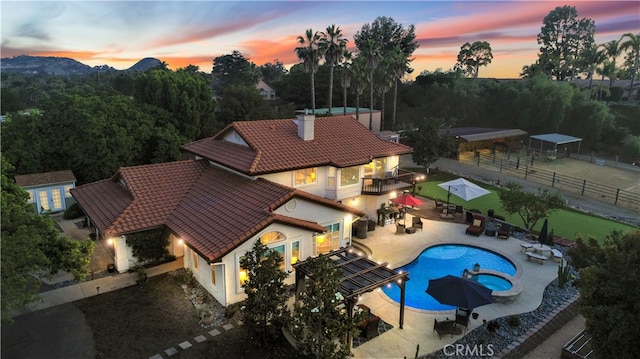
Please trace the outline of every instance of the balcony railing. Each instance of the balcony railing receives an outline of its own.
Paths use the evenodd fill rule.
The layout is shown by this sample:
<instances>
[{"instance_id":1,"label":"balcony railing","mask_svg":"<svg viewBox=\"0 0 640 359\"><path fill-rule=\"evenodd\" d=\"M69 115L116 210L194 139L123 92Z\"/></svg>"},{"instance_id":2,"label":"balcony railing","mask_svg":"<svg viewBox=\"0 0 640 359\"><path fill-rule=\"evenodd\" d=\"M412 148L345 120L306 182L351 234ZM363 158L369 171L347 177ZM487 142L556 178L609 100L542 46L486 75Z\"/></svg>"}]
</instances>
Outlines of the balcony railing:
<instances>
[{"instance_id":1,"label":"balcony railing","mask_svg":"<svg viewBox=\"0 0 640 359\"><path fill-rule=\"evenodd\" d=\"M377 178L367 177L363 178L361 194L366 195L380 195L389 193L393 191L400 191L413 189L415 173L404 173L394 176L390 176L383 178Z\"/></svg>"}]
</instances>

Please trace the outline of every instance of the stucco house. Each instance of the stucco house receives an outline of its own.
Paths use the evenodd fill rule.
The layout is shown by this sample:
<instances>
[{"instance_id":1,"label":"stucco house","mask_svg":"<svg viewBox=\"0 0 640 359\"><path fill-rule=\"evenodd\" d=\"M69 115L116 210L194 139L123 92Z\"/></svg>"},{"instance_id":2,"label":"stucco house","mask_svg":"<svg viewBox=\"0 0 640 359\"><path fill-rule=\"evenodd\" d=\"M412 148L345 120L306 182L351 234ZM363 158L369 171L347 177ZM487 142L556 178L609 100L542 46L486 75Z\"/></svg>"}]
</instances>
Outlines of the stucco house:
<instances>
[{"instance_id":1,"label":"stucco house","mask_svg":"<svg viewBox=\"0 0 640 359\"><path fill-rule=\"evenodd\" d=\"M28 203L32 205L38 214L64 211L71 205L75 203L75 199L71 196L70 189L75 188L76 178L71 170L58 171L15 176L16 184L26 190L29 195Z\"/></svg>"},{"instance_id":2,"label":"stucco house","mask_svg":"<svg viewBox=\"0 0 640 359\"><path fill-rule=\"evenodd\" d=\"M177 257L183 257L184 266L191 269L198 281L224 306L246 298L241 286L246 277L246 271L240 267L240 260L258 239L272 249L282 254L284 270L289 270L299 260L349 246L351 242L352 225L359 217L376 215L376 210L399 191L411 187L411 174L401 175L396 174L400 155L412 152L409 147L379 138L350 116L316 118L312 115L301 115L295 119L234 122L214 136L184 145L183 150L190 159L168 163L120 168L112 178L88 184L71 191L101 238L111 238L114 244L114 259L118 272L126 271L137 261L127 243L127 234L165 226L171 231L169 251Z\"/></svg>"},{"instance_id":3,"label":"stucco house","mask_svg":"<svg viewBox=\"0 0 640 359\"><path fill-rule=\"evenodd\" d=\"M276 100L277 98L275 89L264 81L261 80L257 83L256 88L262 97L266 100Z\"/></svg>"}]
</instances>

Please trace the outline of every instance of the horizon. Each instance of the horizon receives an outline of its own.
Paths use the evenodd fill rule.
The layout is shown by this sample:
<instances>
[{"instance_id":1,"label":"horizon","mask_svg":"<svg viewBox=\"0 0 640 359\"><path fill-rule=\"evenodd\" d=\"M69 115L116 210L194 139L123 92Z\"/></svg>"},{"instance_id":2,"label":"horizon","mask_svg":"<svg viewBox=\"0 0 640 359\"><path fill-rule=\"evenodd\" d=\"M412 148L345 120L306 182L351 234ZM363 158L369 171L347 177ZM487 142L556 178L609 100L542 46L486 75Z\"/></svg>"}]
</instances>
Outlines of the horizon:
<instances>
[{"instance_id":1,"label":"horizon","mask_svg":"<svg viewBox=\"0 0 640 359\"><path fill-rule=\"evenodd\" d=\"M351 51L355 50L353 35L366 23L370 23L379 16L391 17L405 28L414 25L418 48L412 56L412 79L423 71L450 70L455 65L460 48L466 42L489 41L494 57L492 63L480 69L479 76L487 78L518 78L523 66L531 65L537 60L539 49L537 39L544 17L558 6L568 5L576 7L578 18L590 18L596 22L596 44L619 39L624 33L640 31L640 1L451 1L410 1L398 2L376 1L324 1L265 1L245 2L227 1L219 2L203 1L183 3L172 1L126 2L86 2L46 1L34 3L3 1L1 43L0 52L4 58L25 55L34 56L67 57L92 67L106 65L119 70L126 70L142 59L149 57L164 61L172 71L191 65L198 66L201 72L211 73L214 58L237 51L258 66L278 60L288 69L299 62L294 52L297 36L302 35L308 27L318 32L333 24L340 27ZM312 11L313 17L301 24L297 23L299 18Z\"/></svg>"}]
</instances>

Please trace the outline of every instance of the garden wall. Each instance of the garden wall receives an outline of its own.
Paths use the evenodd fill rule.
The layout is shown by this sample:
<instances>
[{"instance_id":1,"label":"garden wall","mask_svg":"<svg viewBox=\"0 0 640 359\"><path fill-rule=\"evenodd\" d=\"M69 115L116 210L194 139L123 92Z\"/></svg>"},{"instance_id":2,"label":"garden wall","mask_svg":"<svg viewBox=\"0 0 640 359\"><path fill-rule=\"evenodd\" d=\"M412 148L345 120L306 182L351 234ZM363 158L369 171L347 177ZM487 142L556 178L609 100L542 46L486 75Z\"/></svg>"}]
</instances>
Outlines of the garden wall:
<instances>
[{"instance_id":1,"label":"garden wall","mask_svg":"<svg viewBox=\"0 0 640 359\"><path fill-rule=\"evenodd\" d=\"M566 302L555 309L544 319L542 320L523 335L512 343L500 353L496 356L499 358L509 359L513 358L515 359L524 357L529 352L541 344L565 324L577 315L577 302L579 298L579 294L577 294Z\"/></svg>"}]
</instances>

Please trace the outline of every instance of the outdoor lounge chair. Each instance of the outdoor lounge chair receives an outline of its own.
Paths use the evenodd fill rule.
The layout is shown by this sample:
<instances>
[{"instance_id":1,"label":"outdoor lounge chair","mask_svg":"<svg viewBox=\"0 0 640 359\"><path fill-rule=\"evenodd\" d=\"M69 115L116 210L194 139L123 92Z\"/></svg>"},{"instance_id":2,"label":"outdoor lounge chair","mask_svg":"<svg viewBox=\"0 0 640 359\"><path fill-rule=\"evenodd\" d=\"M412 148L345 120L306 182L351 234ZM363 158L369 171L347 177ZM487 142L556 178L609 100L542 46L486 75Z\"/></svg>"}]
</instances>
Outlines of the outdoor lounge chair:
<instances>
[{"instance_id":1,"label":"outdoor lounge chair","mask_svg":"<svg viewBox=\"0 0 640 359\"><path fill-rule=\"evenodd\" d=\"M438 210L441 210L443 208L444 204L445 203L436 199L434 199L435 204L435 208Z\"/></svg>"},{"instance_id":2,"label":"outdoor lounge chair","mask_svg":"<svg viewBox=\"0 0 640 359\"><path fill-rule=\"evenodd\" d=\"M400 223L396 222L396 233L394 234L399 234L401 235L405 233L405 225Z\"/></svg>"},{"instance_id":3,"label":"outdoor lounge chair","mask_svg":"<svg viewBox=\"0 0 640 359\"><path fill-rule=\"evenodd\" d=\"M468 226L465 232L466 234L478 236L484 232L485 228L485 221L484 217L478 216L474 216L474 220L472 224Z\"/></svg>"},{"instance_id":4,"label":"outdoor lounge chair","mask_svg":"<svg viewBox=\"0 0 640 359\"><path fill-rule=\"evenodd\" d=\"M423 230L423 223L421 218L419 217L413 216L412 219L412 227L417 230L418 229Z\"/></svg>"},{"instance_id":5,"label":"outdoor lounge chair","mask_svg":"<svg viewBox=\"0 0 640 359\"><path fill-rule=\"evenodd\" d=\"M455 321L455 325L461 324L460 325L465 325L465 333L467 329L469 324L469 320L471 315L471 310L462 308L457 308L456 311Z\"/></svg>"}]
</instances>

